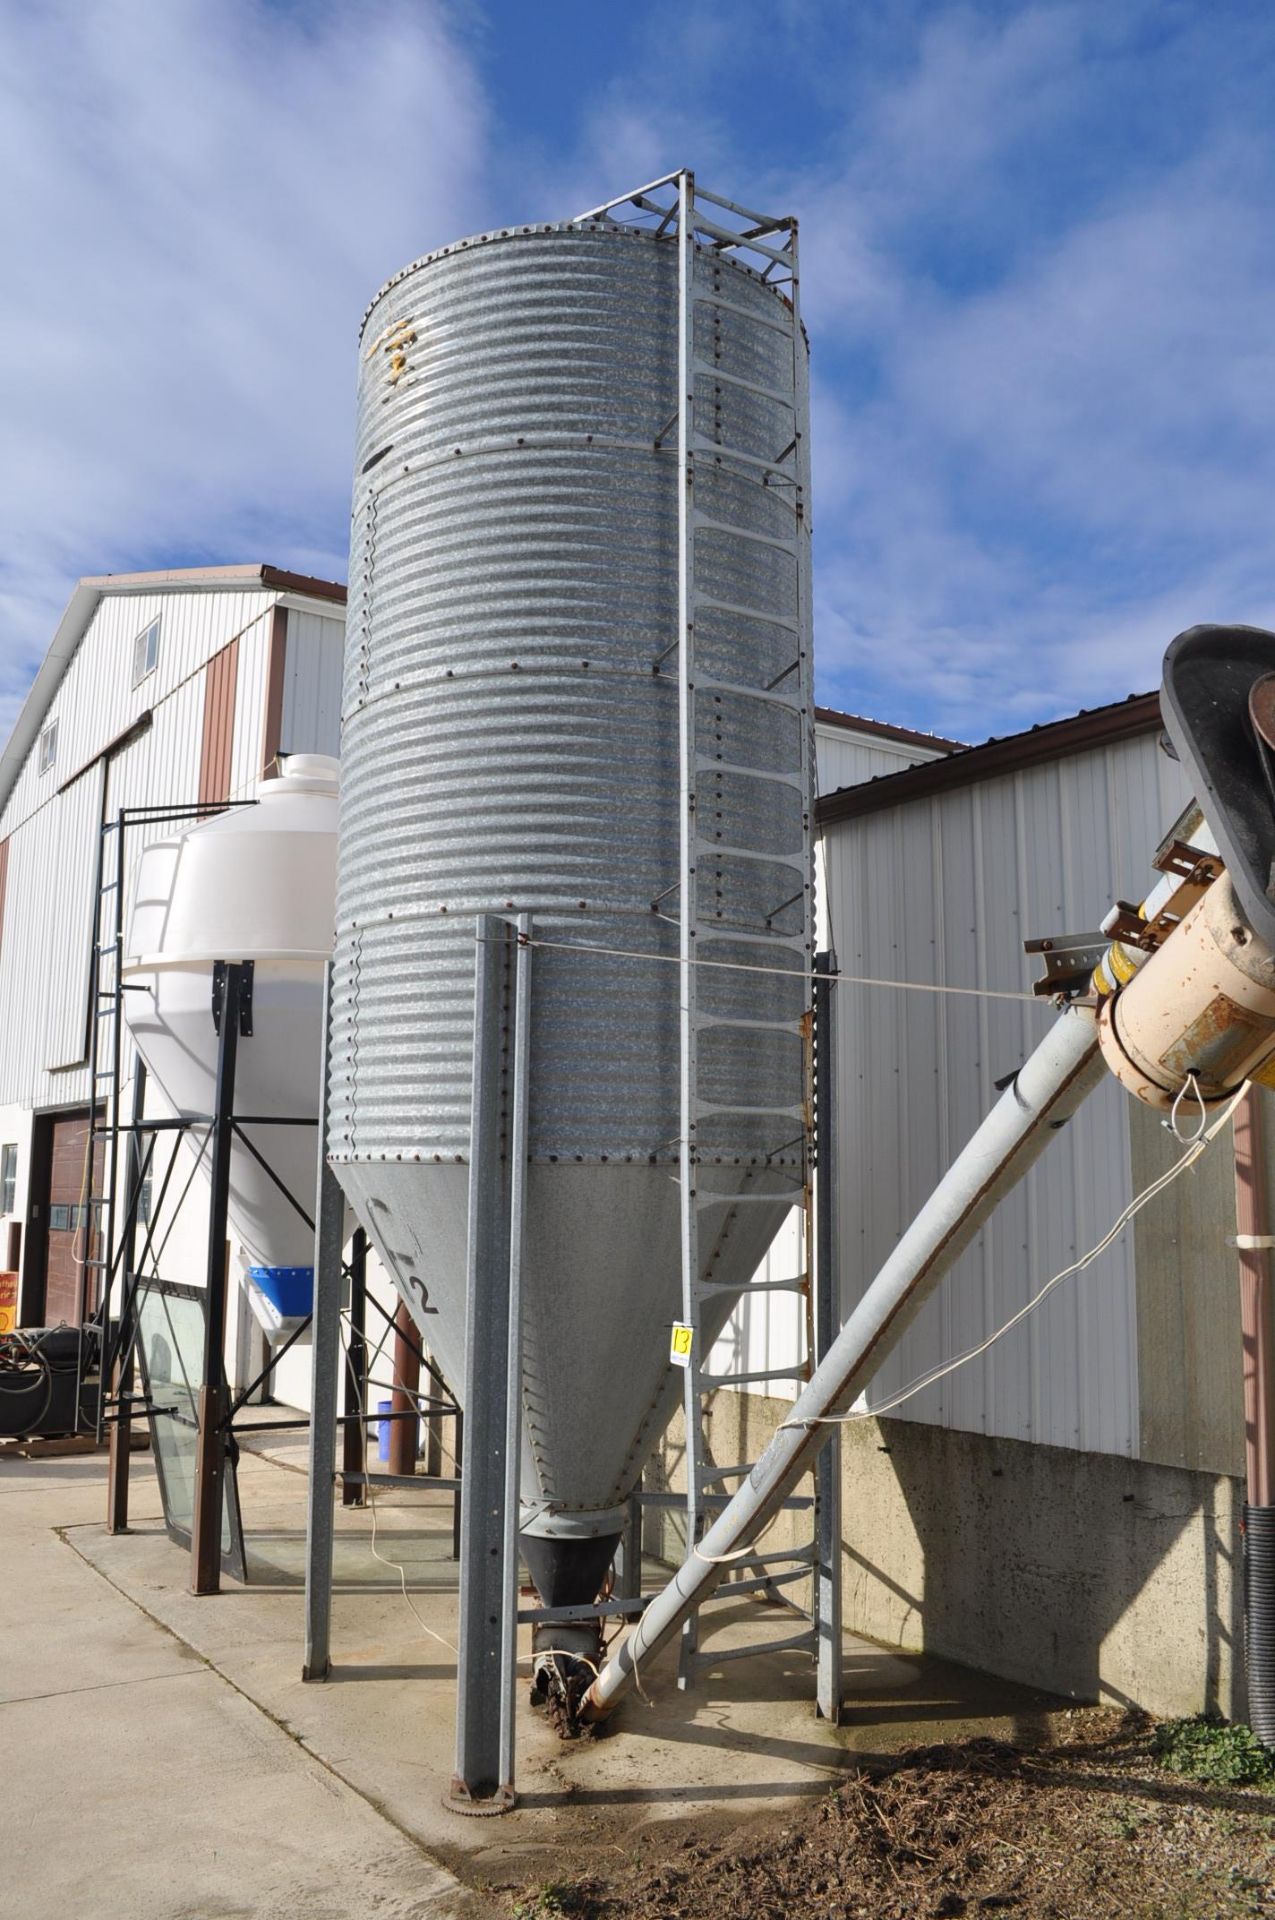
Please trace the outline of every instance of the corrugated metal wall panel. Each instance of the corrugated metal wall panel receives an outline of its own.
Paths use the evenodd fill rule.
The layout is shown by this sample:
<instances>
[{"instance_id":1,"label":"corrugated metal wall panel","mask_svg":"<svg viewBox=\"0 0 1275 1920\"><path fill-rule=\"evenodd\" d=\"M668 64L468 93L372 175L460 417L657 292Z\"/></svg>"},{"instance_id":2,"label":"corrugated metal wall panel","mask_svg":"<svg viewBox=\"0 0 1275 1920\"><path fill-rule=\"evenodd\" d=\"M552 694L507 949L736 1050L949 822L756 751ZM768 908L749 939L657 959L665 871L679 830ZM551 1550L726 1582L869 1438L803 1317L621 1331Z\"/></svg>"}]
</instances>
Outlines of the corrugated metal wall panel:
<instances>
[{"instance_id":1,"label":"corrugated metal wall panel","mask_svg":"<svg viewBox=\"0 0 1275 1920\"><path fill-rule=\"evenodd\" d=\"M928 750L901 742L895 743L873 734L817 722L815 727L817 790L822 794L900 771L907 766L942 756L940 749Z\"/></svg>"},{"instance_id":2,"label":"corrugated metal wall panel","mask_svg":"<svg viewBox=\"0 0 1275 1920\"><path fill-rule=\"evenodd\" d=\"M8 832L55 798L59 786L148 709L154 709L201 668L214 653L258 621L266 620L277 595L267 592L177 592L105 595L50 707L47 719L59 721L56 765L40 776L36 748L27 759L0 821L0 831ZM155 617L162 623L156 669L134 687L132 679L133 642Z\"/></svg>"},{"instance_id":3,"label":"corrugated metal wall panel","mask_svg":"<svg viewBox=\"0 0 1275 1920\"><path fill-rule=\"evenodd\" d=\"M236 720L239 643L233 640L209 661L204 674L205 694L198 791L200 805L222 803L231 796Z\"/></svg>"},{"instance_id":4,"label":"corrugated metal wall panel","mask_svg":"<svg viewBox=\"0 0 1275 1920\"><path fill-rule=\"evenodd\" d=\"M1146 736L846 822L825 835L829 911L844 971L868 976L1023 992L1032 979L1021 941L1033 934L1093 928L1116 896L1139 899L1151 883L1150 855L1188 797L1179 769ZM1044 1031L1049 1011L1014 1003L848 987L841 989L841 1223L846 1307L856 1300L908 1222L996 1096L994 1081L1015 1068ZM901 1415L975 1431L1114 1453L1135 1452L1139 1441L1133 1240L1129 1235L1085 1275L1061 1287L1028 1321L985 1356L908 1401ZM1099 1090L971 1248L879 1374L867 1402L875 1406L926 1370L976 1344L1017 1309L1049 1276L1097 1240L1132 1196L1127 1098L1112 1084Z\"/></svg>"},{"instance_id":5,"label":"corrugated metal wall panel","mask_svg":"<svg viewBox=\"0 0 1275 1920\"><path fill-rule=\"evenodd\" d=\"M104 769L99 765L93 767L60 796L57 806L56 854L48 894L49 940L44 974L43 1063L50 1070L82 1065L87 1057L89 987L99 829L102 816Z\"/></svg>"},{"instance_id":6,"label":"corrugated metal wall panel","mask_svg":"<svg viewBox=\"0 0 1275 1920\"><path fill-rule=\"evenodd\" d=\"M282 752L309 751L338 755L340 747L341 700L343 671L344 622L290 609L285 670L280 744Z\"/></svg>"},{"instance_id":7,"label":"corrugated metal wall panel","mask_svg":"<svg viewBox=\"0 0 1275 1920\"><path fill-rule=\"evenodd\" d=\"M111 759L105 806L112 815L122 806L190 804L197 796L204 711L206 662L238 636L238 702L243 710L243 759L230 766L229 779L246 792L255 783L264 695L265 653L275 595L267 592L175 592L161 594L105 596L49 710L60 721L56 767L40 778L31 755L0 822L10 845L5 940L0 942L0 1099L39 1108L88 1101L87 1070L52 1072L51 1062L81 1054L97 843L96 824L102 800L102 766L91 767L61 793L61 786L149 708L153 715L150 730ZM156 671L134 688L131 681L134 638L157 615L162 622ZM144 835L135 829L129 840L130 866L140 853Z\"/></svg>"}]
</instances>

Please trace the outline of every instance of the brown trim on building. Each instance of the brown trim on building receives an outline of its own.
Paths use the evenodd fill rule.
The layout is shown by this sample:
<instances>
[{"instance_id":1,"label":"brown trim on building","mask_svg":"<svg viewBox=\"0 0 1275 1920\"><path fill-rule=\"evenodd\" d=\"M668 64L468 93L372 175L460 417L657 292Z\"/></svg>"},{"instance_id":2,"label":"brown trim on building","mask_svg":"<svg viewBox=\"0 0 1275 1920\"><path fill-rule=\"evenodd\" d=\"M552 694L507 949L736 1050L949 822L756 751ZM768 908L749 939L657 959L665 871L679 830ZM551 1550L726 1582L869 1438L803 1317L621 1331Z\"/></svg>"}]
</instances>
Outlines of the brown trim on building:
<instances>
[{"instance_id":1,"label":"brown trim on building","mask_svg":"<svg viewBox=\"0 0 1275 1920\"><path fill-rule=\"evenodd\" d=\"M817 722L849 731L866 734L899 744L927 748L944 753L966 749L968 743L830 708L816 705L814 711Z\"/></svg>"},{"instance_id":2,"label":"brown trim on building","mask_svg":"<svg viewBox=\"0 0 1275 1920\"><path fill-rule=\"evenodd\" d=\"M211 590L271 588L344 604L348 593L344 584L280 569L264 563L250 563L181 569L168 569L84 577L77 586L99 593L142 592L168 588L183 590Z\"/></svg>"},{"instance_id":3,"label":"brown trim on building","mask_svg":"<svg viewBox=\"0 0 1275 1920\"><path fill-rule=\"evenodd\" d=\"M210 658L205 669L205 697L198 799L200 805L220 803L229 800L236 701L238 642L237 637Z\"/></svg>"},{"instance_id":4,"label":"brown trim on building","mask_svg":"<svg viewBox=\"0 0 1275 1920\"><path fill-rule=\"evenodd\" d=\"M347 589L344 583L329 581L263 565L260 570L262 585L292 592L308 597L323 599L345 605L347 598Z\"/></svg>"},{"instance_id":5,"label":"brown trim on building","mask_svg":"<svg viewBox=\"0 0 1275 1920\"><path fill-rule=\"evenodd\" d=\"M281 744L285 684L288 624L288 609L277 603L273 608L268 650L261 763L262 778L273 778L279 771L277 763Z\"/></svg>"},{"instance_id":6,"label":"brown trim on building","mask_svg":"<svg viewBox=\"0 0 1275 1920\"><path fill-rule=\"evenodd\" d=\"M863 816L893 806L1101 746L1159 729L1161 721L1158 693L1152 692L995 740L825 795L818 803L818 822L824 826Z\"/></svg>"},{"instance_id":7,"label":"brown trim on building","mask_svg":"<svg viewBox=\"0 0 1275 1920\"><path fill-rule=\"evenodd\" d=\"M113 756L150 730L153 723L153 710L147 708L126 728L65 779L56 790L60 796L92 769Z\"/></svg>"}]
</instances>

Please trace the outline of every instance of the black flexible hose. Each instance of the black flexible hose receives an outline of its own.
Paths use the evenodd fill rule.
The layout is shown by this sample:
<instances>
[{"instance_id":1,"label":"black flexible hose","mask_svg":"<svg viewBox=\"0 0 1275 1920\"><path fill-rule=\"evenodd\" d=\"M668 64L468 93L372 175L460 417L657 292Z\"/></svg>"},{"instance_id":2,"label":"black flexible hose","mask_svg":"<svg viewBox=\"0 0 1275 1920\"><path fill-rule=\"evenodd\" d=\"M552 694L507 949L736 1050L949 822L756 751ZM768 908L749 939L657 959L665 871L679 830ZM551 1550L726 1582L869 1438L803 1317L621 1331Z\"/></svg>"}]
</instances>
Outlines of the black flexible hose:
<instances>
[{"instance_id":1,"label":"black flexible hose","mask_svg":"<svg viewBox=\"0 0 1275 1920\"><path fill-rule=\"evenodd\" d=\"M1264 1746L1275 1749L1275 1506L1244 1506L1244 1612L1249 1725Z\"/></svg>"}]
</instances>

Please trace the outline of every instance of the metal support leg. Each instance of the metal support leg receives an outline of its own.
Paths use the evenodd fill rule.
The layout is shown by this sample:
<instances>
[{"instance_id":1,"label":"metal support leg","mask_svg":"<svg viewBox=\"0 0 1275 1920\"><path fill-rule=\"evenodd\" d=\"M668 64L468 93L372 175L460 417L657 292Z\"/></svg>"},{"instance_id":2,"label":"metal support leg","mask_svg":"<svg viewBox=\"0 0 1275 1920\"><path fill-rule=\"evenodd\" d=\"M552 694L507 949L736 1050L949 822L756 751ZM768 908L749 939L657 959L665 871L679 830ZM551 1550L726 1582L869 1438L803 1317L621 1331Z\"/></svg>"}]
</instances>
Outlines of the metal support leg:
<instances>
[{"instance_id":1,"label":"metal support leg","mask_svg":"<svg viewBox=\"0 0 1275 1920\"><path fill-rule=\"evenodd\" d=\"M324 1037L318 1142L314 1295L312 1327L312 1399L307 1514L304 1655L302 1677L306 1682L326 1679L330 1668L330 1647L336 1446L344 1210L342 1191L327 1158L329 1095L329 1040L331 965L325 975L323 1030Z\"/></svg>"},{"instance_id":2,"label":"metal support leg","mask_svg":"<svg viewBox=\"0 0 1275 1920\"><path fill-rule=\"evenodd\" d=\"M642 1530L641 1477L629 1500L627 1518L617 1559L615 1591L626 1599L640 1597L642 1582Z\"/></svg>"},{"instance_id":3,"label":"metal support leg","mask_svg":"<svg viewBox=\"0 0 1275 1920\"><path fill-rule=\"evenodd\" d=\"M401 1416L390 1422L389 1455L389 1472L407 1477L416 1473L419 1448L419 1419L417 1409L417 1398L420 1380L420 1364L415 1324L410 1309L400 1300L395 1315L395 1330L392 1348L392 1372L391 1413Z\"/></svg>"},{"instance_id":4,"label":"metal support leg","mask_svg":"<svg viewBox=\"0 0 1275 1920\"><path fill-rule=\"evenodd\" d=\"M366 1375L366 1258L367 1238L363 1228L357 1228L353 1236L350 1269L351 1278L348 1345L344 1384L345 1424L343 1434L343 1466L346 1476L365 1473L367 1469L366 1445L367 1428L363 1417L367 1412ZM366 1505L366 1490L363 1484L346 1477L342 1483L342 1502L346 1507Z\"/></svg>"},{"instance_id":5,"label":"metal support leg","mask_svg":"<svg viewBox=\"0 0 1275 1920\"><path fill-rule=\"evenodd\" d=\"M814 1295L815 1364L821 1364L832 1345L840 1326L839 1267L837 1244L836 1124L836 1001L831 979L818 978L814 994L816 1098L815 1103L816 1255ZM842 1657L841 1430L835 1426L817 1461L815 1472L816 1512L816 1560L813 1597L816 1628L816 1703L820 1717L839 1725L842 1700ZM835 957L828 953L816 956L816 973L823 976L835 971Z\"/></svg>"},{"instance_id":6,"label":"metal support leg","mask_svg":"<svg viewBox=\"0 0 1275 1920\"><path fill-rule=\"evenodd\" d=\"M219 1591L226 1452L225 1418L227 1405L224 1353L227 1292L227 1226L234 1090L244 968L232 962L222 970L217 996L219 1036L213 1127L203 1371L198 1404L198 1430L192 1539L192 1592L202 1595Z\"/></svg>"},{"instance_id":7,"label":"metal support leg","mask_svg":"<svg viewBox=\"0 0 1275 1920\"><path fill-rule=\"evenodd\" d=\"M108 1532L119 1535L128 1531L131 1434L131 1396L135 1373L134 1352L135 1328L122 1323L133 1314L132 1278L136 1261L136 1231L142 1172L142 1156L138 1128L144 1115L146 1068L139 1055L135 1064L132 1127L129 1138L127 1194L121 1258L121 1341L110 1387L115 1401L115 1417L110 1427L108 1459ZM103 1317L102 1366L106 1365L110 1328L109 1293ZM108 1247L108 1261L114 1252Z\"/></svg>"},{"instance_id":8,"label":"metal support leg","mask_svg":"<svg viewBox=\"0 0 1275 1920\"><path fill-rule=\"evenodd\" d=\"M511 993L512 945L507 923L485 916L477 925L473 1090L469 1195L466 1390L467 1463L462 1483L460 1619L456 1759L449 1804L463 1812L504 1812L514 1804L514 1697L521 1394L521 1268L527 1125L527 1029L530 947L517 947L517 976ZM502 1123L508 1113L508 1152L502 1152Z\"/></svg>"}]
</instances>

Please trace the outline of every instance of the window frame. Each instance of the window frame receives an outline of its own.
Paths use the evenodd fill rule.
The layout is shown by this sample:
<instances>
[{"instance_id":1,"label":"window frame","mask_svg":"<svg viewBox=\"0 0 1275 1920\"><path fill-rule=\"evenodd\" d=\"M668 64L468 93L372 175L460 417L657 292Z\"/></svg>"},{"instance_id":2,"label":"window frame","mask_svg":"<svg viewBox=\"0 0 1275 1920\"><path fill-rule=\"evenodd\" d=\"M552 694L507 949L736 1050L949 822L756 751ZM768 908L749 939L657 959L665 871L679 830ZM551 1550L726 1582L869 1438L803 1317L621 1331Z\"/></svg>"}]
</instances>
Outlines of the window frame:
<instances>
[{"instance_id":1,"label":"window frame","mask_svg":"<svg viewBox=\"0 0 1275 1920\"><path fill-rule=\"evenodd\" d=\"M15 1210L18 1162L18 1142L7 1142L0 1145L0 1216L12 1216Z\"/></svg>"},{"instance_id":2,"label":"window frame","mask_svg":"<svg viewBox=\"0 0 1275 1920\"><path fill-rule=\"evenodd\" d=\"M136 688L157 669L160 637L160 618L157 614L134 638L132 664L132 687ZM139 649L144 649L141 653L141 666L139 671Z\"/></svg>"},{"instance_id":3,"label":"window frame","mask_svg":"<svg viewBox=\"0 0 1275 1920\"><path fill-rule=\"evenodd\" d=\"M38 752L38 775L42 777L56 765L59 727L59 721L56 717L44 727L39 735Z\"/></svg>"}]
</instances>

